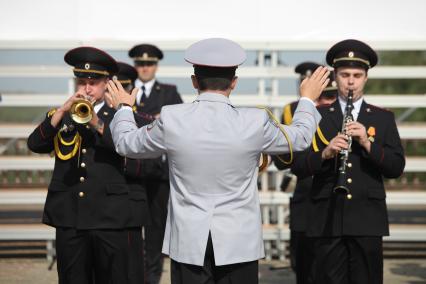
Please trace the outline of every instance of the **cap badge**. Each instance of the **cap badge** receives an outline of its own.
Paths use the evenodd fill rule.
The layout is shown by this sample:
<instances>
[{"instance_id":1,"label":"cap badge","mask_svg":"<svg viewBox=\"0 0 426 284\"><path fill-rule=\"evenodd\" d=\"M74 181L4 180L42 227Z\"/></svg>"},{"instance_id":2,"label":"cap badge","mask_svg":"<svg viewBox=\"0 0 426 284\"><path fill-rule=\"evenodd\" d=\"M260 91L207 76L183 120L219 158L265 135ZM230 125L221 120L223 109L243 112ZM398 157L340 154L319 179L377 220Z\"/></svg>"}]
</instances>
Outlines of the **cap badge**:
<instances>
[{"instance_id":1,"label":"cap badge","mask_svg":"<svg viewBox=\"0 0 426 284\"><path fill-rule=\"evenodd\" d=\"M148 54L147 53L143 53L142 57L144 58L148 58Z\"/></svg>"},{"instance_id":2,"label":"cap badge","mask_svg":"<svg viewBox=\"0 0 426 284\"><path fill-rule=\"evenodd\" d=\"M84 67L87 71L88 70L90 69L90 64L88 63L86 63Z\"/></svg>"},{"instance_id":3,"label":"cap badge","mask_svg":"<svg viewBox=\"0 0 426 284\"><path fill-rule=\"evenodd\" d=\"M349 57L352 58L354 57L354 52L350 51L348 54Z\"/></svg>"},{"instance_id":4,"label":"cap badge","mask_svg":"<svg viewBox=\"0 0 426 284\"><path fill-rule=\"evenodd\" d=\"M332 84L331 82L332 87L337 87L337 85L336 81L332 81Z\"/></svg>"}]
</instances>

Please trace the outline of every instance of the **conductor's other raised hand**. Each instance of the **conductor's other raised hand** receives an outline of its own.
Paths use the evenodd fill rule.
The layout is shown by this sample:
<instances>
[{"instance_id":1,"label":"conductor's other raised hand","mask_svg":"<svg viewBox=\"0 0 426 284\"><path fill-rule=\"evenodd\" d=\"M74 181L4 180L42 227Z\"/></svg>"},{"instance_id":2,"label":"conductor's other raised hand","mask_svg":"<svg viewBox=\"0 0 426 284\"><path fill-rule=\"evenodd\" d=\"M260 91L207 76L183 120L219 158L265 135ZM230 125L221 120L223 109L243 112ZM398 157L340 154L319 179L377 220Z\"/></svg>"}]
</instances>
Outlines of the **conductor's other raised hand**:
<instances>
[{"instance_id":1,"label":"conductor's other raised hand","mask_svg":"<svg viewBox=\"0 0 426 284\"><path fill-rule=\"evenodd\" d=\"M313 101L317 100L323 91L326 87L329 81L328 77L330 72L327 67L319 66L310 77L306 77L302 82L300 86L300 93L301 97L305 97L310 99Z\"/></svg>"},{"instance_id":2,"label":"conductor's other raised hand","mask_svg":"<svg viewBox=\"0 0 426 284\"><path fill-rule=\"evenodd\" d=\"M134 88L130 94L124 89L120 82L116 79L112 80L109 80L107 85L108 91L108 93L106 93L108 103L113 105L114 108L117 108L119 104L126 104L132 106L135 104L136 96L138 89Z\"/></svg>"}]
</instances>

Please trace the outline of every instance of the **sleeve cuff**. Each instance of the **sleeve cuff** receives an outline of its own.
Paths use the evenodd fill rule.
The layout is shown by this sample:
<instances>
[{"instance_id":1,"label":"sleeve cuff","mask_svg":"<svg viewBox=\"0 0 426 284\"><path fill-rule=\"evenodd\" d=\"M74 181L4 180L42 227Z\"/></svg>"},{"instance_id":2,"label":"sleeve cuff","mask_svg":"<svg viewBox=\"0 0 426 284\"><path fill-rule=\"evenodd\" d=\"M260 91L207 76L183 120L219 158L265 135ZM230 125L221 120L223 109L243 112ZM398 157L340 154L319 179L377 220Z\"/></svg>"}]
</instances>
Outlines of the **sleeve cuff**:
<instances>
[{"instance_id":1,"label":"sleeve cuff","mask_svg":"<svg viewBox=\"0 0 426 284\"><path fill-rule=\"evenodd\" d=\"M49 118L46 118L39 126L39 130L41 135L43 139L48 139L54 136L55 136L58 131L58 129L52 126Z\"/></svg>"},{"instance_id":2,"label":"sleeve cuff","mask_svg":"<svg viewBox=\"0 0 426 284\"><path fill-rule=\"evenodd\" d=\"M299 100L301 101L305 100L303 101L307 101L310 102L315 108L316 106L314 102L314 101L309 98L305 97L301 97Z\"/></svg>"},{"instance_id":3,"label":"sleeve cuff","mask_svg":"<svg viewBox=\"0 0 426 284\"><path fill-rule=\"evenodd\" d=\"M313 175L321 170L323 161L322 158L322 151L316 152L312 152L312 150L309 154L307 163L308 169L311 175Z\"/></svg>"},{"instance_id":4,"label":"sleeve cuff","mask_svg":"<svg viewBox=\"0 0 426 284\"><path fill-rule=\"evenodd\" d=\"M116 113L120 112L124 110L129 110L133 112L132 108L128 106L122 106L122 107L118 109Z\"/></svg>"},{"instance_id":5,"label":"sleeve cuff","mask_svg":"<svg viewBox=\"0 0 426 284\"><path fill-rule=\"evenodd\" d=\"M363 153L365 153L365 156L369 157L370 159L374 161L378 164L380 164L383 162L384 156L384 151L383 147L374 143L371 143L370 153L368 153L364 148Z\"/></svg>"}]
</instances>

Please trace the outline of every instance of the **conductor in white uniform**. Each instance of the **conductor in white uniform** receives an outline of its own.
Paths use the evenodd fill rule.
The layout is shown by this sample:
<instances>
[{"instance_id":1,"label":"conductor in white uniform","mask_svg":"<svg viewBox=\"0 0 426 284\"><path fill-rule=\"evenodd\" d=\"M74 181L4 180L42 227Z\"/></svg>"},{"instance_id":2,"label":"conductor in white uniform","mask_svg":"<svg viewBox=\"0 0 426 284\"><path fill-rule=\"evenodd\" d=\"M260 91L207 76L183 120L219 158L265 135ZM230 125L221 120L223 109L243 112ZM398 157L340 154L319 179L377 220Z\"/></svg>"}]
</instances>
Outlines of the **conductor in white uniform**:
<instances>
[{"instance_id":1,"label":"conductor in white uniform","mask_svg":"<svg viewBox=\"0 0 426 284\"><path fill-rule=\"evenodd\" d=\"M301 151L309 146L320 119L313 101L318 98L328 82L328 70L320 66L312 76L301 83L301 98L290 126L278 125L264 110L256 108L236 108L228 98L237 84L236 69L246 60L246 53L241 46L230 40L214 38L200 41L190 46L185 52L185 60L194 66L194 73L191 77L194 88L199 92L194 102L163 107L159 118L151 124L140 128L136 125L132 111L137 89L128 95L117 80L109 82L109 100L118 109L110 126L116 150L121 155L132 158L155 158L167 152L170 171L170 196L167 223L162 252L171 258L171 283L258 283L258 260L264 257L261 217L257 186L258 164L261 153L272 154L289 153L292 144L293 151Z\"/></svg>"}]
</instances>

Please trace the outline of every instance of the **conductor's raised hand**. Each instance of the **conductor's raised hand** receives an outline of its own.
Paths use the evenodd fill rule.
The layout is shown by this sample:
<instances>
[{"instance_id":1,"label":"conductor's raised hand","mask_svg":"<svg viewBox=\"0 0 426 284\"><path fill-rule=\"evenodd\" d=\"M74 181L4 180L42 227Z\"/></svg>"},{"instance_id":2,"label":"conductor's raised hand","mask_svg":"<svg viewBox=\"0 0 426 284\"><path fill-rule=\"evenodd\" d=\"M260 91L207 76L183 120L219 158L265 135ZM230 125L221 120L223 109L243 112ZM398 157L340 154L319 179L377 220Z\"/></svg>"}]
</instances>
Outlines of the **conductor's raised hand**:
<instances>
[{"instance_id":1,"label":"conductor's raised hand","mask_svg":"<svg viewBox=\"0 0 426 284\"><path fill-rule=\"evenodd\" d=\"M310 77L306 77L302 82L300 86L300 91L301 97L306 97L314 101L318 99L321 94L328 84L329 80L328 76L329 76L330 72L327 67L319 66L315 71Z\"/></svg>"},{"instance_id":2,"label":"conductor's raised hand","mask_svg":"<svg viewBox=\"0 0 426 284\"><path fill-rule=\"evenodd\" d=\"M116 79L112 80L109 80L107 85L108 91L108 93L106 93L108 103L111 104L115 108L117 108L119 104L126 104L132 106L135 104L136 95L139 89L135 88L134 88L130 94L124 89L120 82Z\"/></svg>"}]
</instances>

